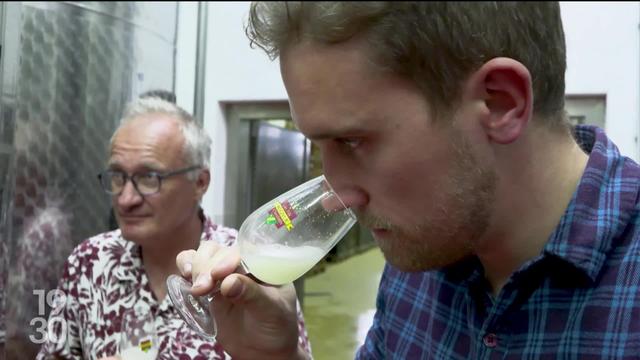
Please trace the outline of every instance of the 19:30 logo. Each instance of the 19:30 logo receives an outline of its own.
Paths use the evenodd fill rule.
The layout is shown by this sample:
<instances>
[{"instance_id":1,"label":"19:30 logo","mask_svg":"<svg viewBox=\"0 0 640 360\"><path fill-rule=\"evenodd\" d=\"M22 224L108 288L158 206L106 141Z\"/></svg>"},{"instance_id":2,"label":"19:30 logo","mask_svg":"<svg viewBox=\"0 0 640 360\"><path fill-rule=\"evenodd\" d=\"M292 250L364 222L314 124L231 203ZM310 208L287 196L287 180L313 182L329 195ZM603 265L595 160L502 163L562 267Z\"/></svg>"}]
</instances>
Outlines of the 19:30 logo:
<instances>
[{"instance_id":1,"label":"19:30 logo","mask_svg":"<svg viewBox=\"0 0 640 360\"><path fill-rule=\"evenodd\" d=\"M46 315L45 308L45 302L54 312L62 309L66 302L66 294L62 291L58 289L50 290L45 294L45 289L35 289L32 293L38 297L38 317L34 318L30 321L30 326L35 327L36 334L29 335L29 339L36 344L42 344L48 341L55 343L65 343L67 335L67 325L66 320L62 317L52 316L49 322L44 316Z\"/></svg>"}]
</instances>

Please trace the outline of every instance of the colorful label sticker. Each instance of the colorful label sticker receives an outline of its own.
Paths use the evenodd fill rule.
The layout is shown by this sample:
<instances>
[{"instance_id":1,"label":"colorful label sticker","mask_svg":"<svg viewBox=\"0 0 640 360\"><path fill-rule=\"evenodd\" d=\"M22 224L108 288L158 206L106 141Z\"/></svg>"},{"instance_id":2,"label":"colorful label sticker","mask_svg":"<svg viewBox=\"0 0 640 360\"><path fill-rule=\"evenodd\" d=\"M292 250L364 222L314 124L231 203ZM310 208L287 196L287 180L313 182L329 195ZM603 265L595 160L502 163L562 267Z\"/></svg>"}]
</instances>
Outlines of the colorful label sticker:
<instances>
[{"instance_id":1,"label":"colorful label sticker","mask_svg":"<svg viewBox=\"0 0 640 360\"><path fill-rule=\"evenodd\" d=\"M269 215L266 220L266 224L272 225L277 223L276 217L274 215L270 214Z\"/></svg>"},{"instance_id":2,"label":"colorful label sticker","mask_svg":"<svg viewBox=\"0 0 640 360\"><path fill-rule=\"evenodd\" d=\"M147 339L142 341L141 341L139 345L141 350L144 352L148 352L152 347L153 345L151 339Z\"/></svg>"},{"instance_id":3,"label":"colorful label sticker","mask_svg":"<svg viewBox=\"0 0 640 360\"><path fill-rule=\"evenodd\" d=\"M277 202L274 204L274 208L269 211L269 215L266 221L267 224L275 224L277 228L281 228L283 225L289 231L293 230L293 225L292 220L298 216L291 206L288 201L284 201L283 203Z\"/></svg>"}]
</instances>

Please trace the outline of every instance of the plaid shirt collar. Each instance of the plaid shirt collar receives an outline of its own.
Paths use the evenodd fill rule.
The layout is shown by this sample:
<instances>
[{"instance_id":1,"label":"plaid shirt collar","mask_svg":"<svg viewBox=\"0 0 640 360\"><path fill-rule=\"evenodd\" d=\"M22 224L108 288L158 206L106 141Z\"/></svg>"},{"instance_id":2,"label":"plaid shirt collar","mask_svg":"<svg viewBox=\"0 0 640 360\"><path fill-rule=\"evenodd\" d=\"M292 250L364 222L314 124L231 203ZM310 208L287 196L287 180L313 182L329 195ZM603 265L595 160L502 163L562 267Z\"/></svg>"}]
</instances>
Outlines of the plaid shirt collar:
<instances>
[{"instance_id":1,"label":"plaid shirt collar","mask_svg":"<svg viewBox=\"0 0 640 360\"><path fill-rule=\"evenodd\" d=\"M632 215L639 210L638 205L640 194L637 187L632 185L623 186L621 177L640 179L640 172L636 177L615 173L622 170L621 162L628 160L621 156L618 149L600 128L584 125L579 125L574 128L574 137L579 145L589 156L588 162L582 177L564 214L539 256L525 263L517 273L530 272L532 267L545 261L556 261L567 266L583 278L586 284L593 284L607 259L607 254L615 244L613 240L625 230ZM464 284L471 284L484 281L482 265L478 258L473 256L444 270L450 280ZM631 191L635 194L620 196L621 190Z\"/></svg>"},{"instance_id":2,"label":"plaid shirt collar","mask_svg":"<svg viewBox=\"0 0 640 360\"><path fill-rule=\"evenodd\" d=\"M589 154L589 159L582 177L570 203L549 241L543 249L543 253L555 256L572 265L594 282L600 272L609 252L615 244L614 239L618 238L627 226L631 217L638 209L638 188L629 182L627 187L623 179L638 179L628 174L616 173L622 171L621 163L628 160L619 153L617 147L609 140L602 129L589 126L577 126L574 131L574 135L581 148Z\"/></svg>"}]
</instances>

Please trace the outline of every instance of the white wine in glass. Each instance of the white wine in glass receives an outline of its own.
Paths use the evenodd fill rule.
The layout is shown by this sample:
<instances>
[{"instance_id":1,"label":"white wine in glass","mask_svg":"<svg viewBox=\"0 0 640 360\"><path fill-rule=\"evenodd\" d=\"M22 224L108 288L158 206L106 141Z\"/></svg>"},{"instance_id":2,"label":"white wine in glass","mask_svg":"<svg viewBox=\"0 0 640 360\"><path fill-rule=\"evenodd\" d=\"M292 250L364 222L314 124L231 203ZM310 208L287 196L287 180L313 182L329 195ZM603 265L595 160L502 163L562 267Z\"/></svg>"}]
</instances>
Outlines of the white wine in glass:
<instances>
[{"instance_id":1,"label":"white wine in glass","mask_svg":"<svg viewBox=\"0 0 640 360\"><path fill-rule=\"evenodd\" d=\"M265 204L249 215L240 227L237 241L243 270L263 282L272 285L281 285L290 283L304 275L328 253L346 234L356 222L356 217L350 208L345 205L323 176L319 176L300 185ZM191 284L180 276L172 275L167 280L168 294L182 317L196 332L209 339L215 339L217 332L215 321L208 310L211 296L194 297L191 293Z\"/></svg>"}]
</instances>

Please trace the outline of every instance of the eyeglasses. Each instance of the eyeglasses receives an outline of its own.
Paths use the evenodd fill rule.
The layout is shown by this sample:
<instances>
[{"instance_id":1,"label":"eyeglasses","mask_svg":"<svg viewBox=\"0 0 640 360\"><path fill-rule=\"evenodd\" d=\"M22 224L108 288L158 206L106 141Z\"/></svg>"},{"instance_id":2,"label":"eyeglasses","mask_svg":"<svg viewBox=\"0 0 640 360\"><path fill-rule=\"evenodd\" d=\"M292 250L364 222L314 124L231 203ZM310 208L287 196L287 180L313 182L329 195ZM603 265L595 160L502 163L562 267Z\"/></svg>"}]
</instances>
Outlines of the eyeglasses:
<instances>
[{"instance_id":1,"label":"eyeglasses","mask_svg":"<svg viewBox=\"0 0 640 360\"><path fill-rule=\"evenodd\" d=\"M165 173L151 172L130 175L121 171L107 170L97 175L101 185L108 194L115 195L121 194L129 178L140 195L151 195L160 191L163 178L164 179L173 176L186 173L200 168L200 166L192 166L185 168Z\"/></svg>"}]
</instances>

